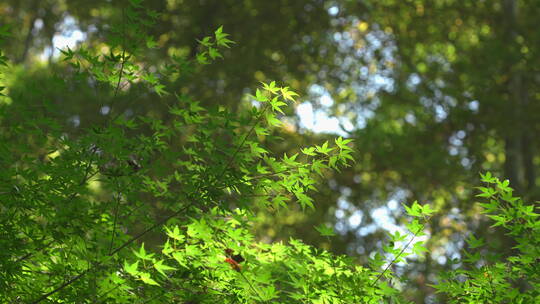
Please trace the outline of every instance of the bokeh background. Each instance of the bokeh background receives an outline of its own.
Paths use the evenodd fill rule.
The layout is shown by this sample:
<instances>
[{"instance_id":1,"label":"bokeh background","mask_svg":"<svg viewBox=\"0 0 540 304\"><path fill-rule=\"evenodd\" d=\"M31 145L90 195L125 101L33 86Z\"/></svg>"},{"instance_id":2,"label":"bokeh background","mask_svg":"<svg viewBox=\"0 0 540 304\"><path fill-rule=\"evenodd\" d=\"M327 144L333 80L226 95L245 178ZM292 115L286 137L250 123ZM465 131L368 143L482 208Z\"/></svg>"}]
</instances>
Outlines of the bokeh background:
<instances>
[{"instance_id":1,"label":"bokeh background","mask_svg":"<svg viewBox=\"0 0 540 304\"><path fill-rule=\"evenodd\" d=\"M169 87L197 98L205 105L218 103L240 112L249 107L249 101L242 97L263 81L278 80L302 94L302 98L280 118L286 123L277 133L284 140L267 143L278 153L297 151L299 146L317 143L339 136L355 139L356 163L352 167L329 176L314 195L316 209L305 213L295 208L273 212L260 210L256 227L258 238L270 242L294 237L341 254L348 254L363 263L382 246L386 233L401 230L405 221L402 203L412 202L429 203L441 211L428 224L429 252L425 258L413 258L408 266L397 264L394 271L409 278L404 294L414 303L441 303L430 286L441 271L452 267L450 261L461 256L459 252L465 245L464 239L471 233L488 240L492 252L510 254L512 244L501 231L489 227L475 203L475 186L479 186L479 172L491 171L496 176L509 179L516 192L530 202L540 199L540 34L539 26L540 0L349 0L333 1L309 0L145 0L143 4L161 14L152 30L159 47L146 53L149 66L159 66L168 55L195 56L198 44L196 40L211 34L221 24L236 44L224 54L225 59L205 67L204 72L168 80ZM101 95L84 79L67 87L63 79L70 69L58 50L83 44L98 51L107 49L106 40L110 26L121 23L124 0L2 0L0 4L0 30L10 29L11 35L1 47L11 62L10 71L1 82L8 87L8 97L1 100L11 113L0 124L11 124L27 119L26 110L38 106L37 97L58 109L51 118L63 124L66 133L75 136L110 114L107 96ZM165 118L168 110L151 95L141 95L135 86L120 96L119 105L124 115L149 114ZM313 227L322 222L333 225L339 235L328 243ZM47 139L19 138L38 154L47 150Z\"/></svg>"}]
</instances>

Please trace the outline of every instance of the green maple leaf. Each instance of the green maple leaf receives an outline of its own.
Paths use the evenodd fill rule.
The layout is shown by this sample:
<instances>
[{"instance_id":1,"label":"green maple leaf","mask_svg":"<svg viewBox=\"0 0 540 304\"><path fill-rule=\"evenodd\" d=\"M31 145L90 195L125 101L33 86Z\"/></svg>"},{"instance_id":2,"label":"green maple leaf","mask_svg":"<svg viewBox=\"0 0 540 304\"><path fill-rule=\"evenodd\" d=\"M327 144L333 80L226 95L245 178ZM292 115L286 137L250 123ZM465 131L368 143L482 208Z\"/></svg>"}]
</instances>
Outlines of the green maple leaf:
<instances>
[{"instance_id":1,"label":"green maple leaf","mask_svg":"<svg viewBox=\"0 0 540 304\"><path fill-rule=\"evenodd\" d=\"M164 276L166 276L165 271L169 271L176 270L176 268L163 264L163 260L161 260L156 262L155 261L154 265L153 265L156 270Z\"/></svg>"}]
</instances>

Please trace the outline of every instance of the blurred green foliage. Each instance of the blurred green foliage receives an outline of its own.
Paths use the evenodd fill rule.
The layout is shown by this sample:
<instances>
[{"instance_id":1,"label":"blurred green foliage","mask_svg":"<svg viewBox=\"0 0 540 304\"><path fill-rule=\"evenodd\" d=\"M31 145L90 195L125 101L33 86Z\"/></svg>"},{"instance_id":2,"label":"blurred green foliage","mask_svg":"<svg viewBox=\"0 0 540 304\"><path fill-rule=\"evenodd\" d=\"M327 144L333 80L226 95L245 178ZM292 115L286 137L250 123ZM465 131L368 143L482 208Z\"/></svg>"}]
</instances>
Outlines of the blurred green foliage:
<instances>
[{"instance_id":1,"label":"blurred green foliage","mask_svg":"<svg viewBox=\"0 0 540 304\"><path fill-rule=\"evenodd\" d=\"M509 256L513 241L479 217L470 185L479 183L477 172L488 170L510 179L517 193L529 202L540 199L540 181L537 175L540 164L540 70L540 32L536 29L540 6L536 1L512 0L488 1L321 1L317 0L287 1L215 1L145 0L144 5L157 15L155 23L148 27L153 40L145 40L146 47L160 46L146 50L145 61L136 64L143 72L165 71L164 58L173 55L183 72L159 81L185 95L196 96L205 107L220 103L235 112L251 108L249 100L238 98L262 81L280 79L288 83L318 110L340 119L343 125L342 135L355 140L356 164L332 175L313 197L317 208L306 215L299 207L275 212L261 211L257 217L258 237L263 240L284 240L296 236L339 253L349 253L364 262L379 248L384 229L403 224L405 213L394 203L412 200L430 203L441 211L429 223L430 240L427 245L431 253L407 270L411 286L409 298L419 303L433 301L434 291L427 284L435 282L434 275L451 267L449 261L457 255L468 231L493 240L494 250L504 249ZM2 122L5 141L25 143L14 160L27 154L44 156L50 149L53 139L15 131L33 128L79 136L82 129L120 114L128 119L142 113L167 121L172 119L166 105L177 98L173 94L165 95L158 103L143 83L130 83L117 97L100 82L91 80L85 75L67 84L68 77L76 68L54 56L54 43L61 33L68 36L78 30L85 34L84 44L94 53L111 51L115 35L114 28L127 17L122 12L124 1L6 0L0 3L0 35L7 36L0 48L13 65L0 81L0 87L8 86ZM319 144L331 137L327 134L317 134L302 126L293 109L284 109L287 119L284 127L260 138L276 153L291 152L296 146ZM221 25L235 38L236 44L222 52L228 61L198 67L189 62L203 47L196 41ZM311 227L323 221L336 227L340 237L330 242ZM321 100L326 93L334 101L327 107ZM29 118L39 118L48 123L36 125ZM275 136L283 137L284 141L271 141ZM128 42L119 40L117 44L127 47ZM189 73L195 68L205 73Z\"/></svg>"}]
</instances>

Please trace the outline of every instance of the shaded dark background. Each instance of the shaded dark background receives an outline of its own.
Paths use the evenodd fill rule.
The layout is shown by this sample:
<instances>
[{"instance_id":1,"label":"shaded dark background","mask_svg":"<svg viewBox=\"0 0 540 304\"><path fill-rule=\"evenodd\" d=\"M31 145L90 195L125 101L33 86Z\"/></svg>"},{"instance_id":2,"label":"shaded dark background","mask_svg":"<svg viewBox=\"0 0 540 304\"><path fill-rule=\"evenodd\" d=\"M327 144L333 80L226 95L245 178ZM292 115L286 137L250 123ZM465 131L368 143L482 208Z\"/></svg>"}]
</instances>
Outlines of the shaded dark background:
<instances>
[{"instance_id":1,"label":"shaded dark background","mask_svg":"<svg viewBox=\"0 0 540 304\"><path fill-rule=\"evenodd\" d=\"M236 44L224 54L225 59L209 66L188 81L170 81L169 86L198 98L206 105L218 103L241 112L247 104L242 96L263 81L275 80L285 83L301 93L302 99L297 109L311 109L318 115L332 117L341 124L331 132L315 132L322 120L314 121L315 128L306 127L293 108L288 109L285 126L279 133L286 140L273 144L273 151L285 152L341 135L355 140L356 165L332 176L314 195L317 209L306 214L297 209L273 213L261 209L257 226L257 235L268 242L297 236L309 243L355 256L361 264L381 246L386 231L397 229L404 221L401 203L414 201L432 204L441 211L428 225L430 254L424 259L411 261L409 266L396 268L397 273L410 278L406 296L417 303L434 303L436 297L428 286L458 253L468 232L487 238L494 251L507 252L511 246L499 230L490 229L475 207L474 187L479 185L478 173L489 170L497 176L510 179L512 187L529 202L540 198L540 180L537 173L540 166L540 32L538 28L540 1L503 0L499 1L448 0L422 1L344 1L286 0L217 1L145 0L144 5L162 14L152 30L160 47L148 52L149 64L158 66L167 54L193 56L197 49L197 39L210 34L221 24ZM1 124L14 124L25 119L25 110L37 106L36 98L43 98L57 109L54 118L64 123L66 132L75 134L106 117L109 96L100 96L84 81L67 88L61 79L70 69L56 54L62 37L85 36L81 42L98 50L102 48L110 27L121 22L123 1L51 0L4 0L0 5L0 26L10 26L12 34L2 47L12 64L10 72L2 81L9 87L8 98L2 101L12 112ZM136 88L121 96L118 109L127 115L142 113L165 116L167 112L162 104L154 102L152 96L139 96ZM332 223L340 235L329 243L312 227L322 222ZM36 150L46 150L46 141L38 139L15 139L29 141Z\"/></svg>"}]
</instances>

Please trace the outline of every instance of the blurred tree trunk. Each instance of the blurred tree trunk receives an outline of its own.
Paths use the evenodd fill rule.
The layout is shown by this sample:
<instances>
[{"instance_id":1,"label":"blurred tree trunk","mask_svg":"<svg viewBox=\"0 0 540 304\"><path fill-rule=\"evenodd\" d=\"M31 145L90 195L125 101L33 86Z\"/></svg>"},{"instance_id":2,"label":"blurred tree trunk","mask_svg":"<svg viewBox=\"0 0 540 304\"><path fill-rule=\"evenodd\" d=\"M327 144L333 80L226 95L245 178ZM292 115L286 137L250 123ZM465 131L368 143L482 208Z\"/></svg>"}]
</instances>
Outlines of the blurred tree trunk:
<instances>
[{"instance_id":1,"label":"blurred tree trunk","mask_svg":"<svg viewBox=\"0 0 540 304\"><path fill-rule=\"evenodd\" d=\"M33 42L34 34L35 23L36 21L39 17L39 12L38 3L35 2L37 1L32 1L31 6L32 7L34 8L34 12L30 13L30 15L28 19L28 23L26 27L27 31L25 36L23 52L22 50L20 57L15 60L15 63L18 64L25 62Z\"/></svg>"},{"instance_id":2,"label":"blurred tree trunk","mask_svg":"<svg viewBox=\"0 0 540 304\"><path fill-rule=\"evenodd\" d=\"M522 140L526 137L522 136L524 127L522 123L522 117L523 97L527 94L524 92L523 77L519 64L519 51L516 47L516 39L518 35L517 25L518 15L518 3L514 0L503 0L503 12L504 20L503 24L504 28L505 38L509 45L507 56L508 67L505 69L509 76L508 87L508 95L507 104L504 108L508 109L508 122L505 126L514 130L505 133L505 154L504 175L511 181L511 186L515 189L517 193L522 194L524 189L523 170L526 161L523 156L524 146Z\"/></svg>"},{"instance_id":3,"label":"blurred tree trunk","mask_svg":"<svg viewBox=\"0 0 540 304\"><path fill-rule=\"evenodd\" d=\"M507 71L509 71L508 103L510 119L505 127L514 128L513 136L507 135L505 142L505 149L506 157L504 170L506 176L510 181L511 185L519 195L525 198L529 197L528 193L532 190L535 185L535 177L531 139L529 128L527 107L528 105L528 91L524 69L524 64L521 59L520 46L516 43L519 36L519 28L518 24L519 16L518 0L503 0L505 35L506 40L509 44L508 65ZM514 248L515 241L502 231L498 229L498 234L507 248ZM518 279L514 284L521 290L527 289L527 283ZM507 249L507 254L511 255L517 249Z\"/></svg>"},{"instance_id":4,"label":"blurred tree trunk","mask_svg":"<svg viewBox=\"0 0 540 304\"><path fill-rule=\"evenodd\" d=\"M523 162L526 185L526 189L525 189L528 194L534 189L536 185L535 180L536 182L536 177L534 168L533 157L534 155L532 141L532 136L530 130L526 129L524 131L522 143L523 158Z\"/></svg>"}]
</instances>

